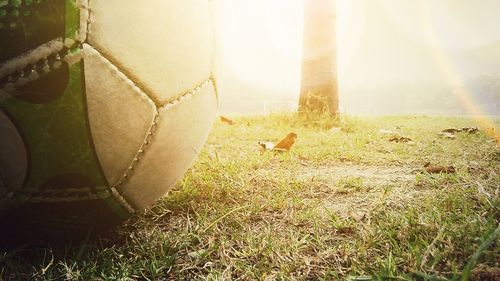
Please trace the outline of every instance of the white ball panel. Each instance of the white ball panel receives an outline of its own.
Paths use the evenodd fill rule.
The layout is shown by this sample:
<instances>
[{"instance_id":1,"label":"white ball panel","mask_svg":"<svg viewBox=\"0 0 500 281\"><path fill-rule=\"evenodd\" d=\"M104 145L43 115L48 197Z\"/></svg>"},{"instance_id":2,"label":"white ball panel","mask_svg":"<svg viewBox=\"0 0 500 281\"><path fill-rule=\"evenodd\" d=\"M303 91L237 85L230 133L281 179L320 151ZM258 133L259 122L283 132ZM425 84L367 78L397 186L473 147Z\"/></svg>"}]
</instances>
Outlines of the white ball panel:
<instances>
[{"instance_id":1,"label":"white ball panel","mask_svg":"<svg viewBox=\"0 0 500 281\"><path fill-rule=\"evenodd\" d=\"M139 0L91 0L90 4L91 10L88 42L108 57L132 78L139 83L156 102L162 104L179 95L210 76L213 66L213 32L211 18L211 5L209 0L151 0L147 1Z\"/></svg>"},{"instance_id":2,"label":"white ball panel","mask_svg":"<svg viewBox=\"0 0 500 281\"><path fill-rule=\"evenodd\" d=\"M84 62L87 104L92 137L99 160L109 183L113 186L124 174L143 143L156 114L156 108L152 101L138 89L121 73L95 50L88 45L84 43Z\"/></svg>"},{"instance_id":3,"label":"white ball panel","mask_svg":"<svg viewBox=\"0 0 500 281\"><path fill-rule=\"evenodd\" d=\"M217 101L215 92L212 83L207 83L201 90L172 106L163 107L159 111L159 117L149 145L144 148L144 152L123 185L118 187L119 192L136 208L143 209L148 207L167 192L191 165L200 151L207 137L216 114Z\"/></svg>"}]
</instances>

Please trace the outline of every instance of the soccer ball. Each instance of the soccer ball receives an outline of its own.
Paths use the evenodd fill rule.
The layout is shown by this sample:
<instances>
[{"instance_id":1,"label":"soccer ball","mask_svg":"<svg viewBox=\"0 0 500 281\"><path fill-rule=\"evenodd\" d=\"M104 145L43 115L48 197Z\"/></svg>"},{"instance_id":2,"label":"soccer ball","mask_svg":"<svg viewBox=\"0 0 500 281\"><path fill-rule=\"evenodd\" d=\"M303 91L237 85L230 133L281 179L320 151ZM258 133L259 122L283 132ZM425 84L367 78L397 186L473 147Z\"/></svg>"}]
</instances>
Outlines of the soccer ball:
<instances>
[{"instance_id":1,"label":"soccer ball","mask_svg":"<svg viewBox=\"0 0 500 281\"><path fill-rule=\"evenodd\" d=\"M217 101L215 82L213 75L214 47L211 1L207 0L1 0L0 8L0 227L2 234L19 235L37 239L55 239L86 236L91 230L96 231L118 224L133 215L146 209L167 192L191 165L206 139L215 116Z\"/></svg>"}]
</instances>

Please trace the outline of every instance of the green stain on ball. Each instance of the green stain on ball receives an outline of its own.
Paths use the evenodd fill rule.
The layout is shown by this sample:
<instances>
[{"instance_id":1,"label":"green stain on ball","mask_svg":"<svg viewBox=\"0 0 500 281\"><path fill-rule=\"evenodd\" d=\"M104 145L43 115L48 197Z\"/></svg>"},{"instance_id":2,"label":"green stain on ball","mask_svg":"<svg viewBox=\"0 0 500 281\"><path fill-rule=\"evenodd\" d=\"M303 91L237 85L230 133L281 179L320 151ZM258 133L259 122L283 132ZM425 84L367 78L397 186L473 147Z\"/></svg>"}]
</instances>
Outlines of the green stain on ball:
<instances>
[{"instance_id":1,"label":"green stain on ball","mask_svg":"<svg viewBox=\"0 0 500 281\"><path fill-rule=\"evenodd\" d=\"M34 88L30 83L23 87L17 89L19 98L12 98L0 105L13 116L20 127L26 140L30 156L30 166L28 179L24 188L31 190L36 189L54 175L69 173L79 173L89 176L96 185L106 186L107 184L97 163L90 141L87 123L84 96L83 72L81 62L66 68L68 72L60 70L62 75L66 75L70 77L54 77L61 78L56 81L50 80L43 84L43 78L31 83L36 83L37 94L33 94ZM28 95L21 92L29 88ZM58 81L60 85L54 86Z\"/></svg>"},{"instance_id":2,"label":"green stain on ball","mask_svg":"<svg viewBox=\"0 0 500 281\"><path fill-rule=\"evenodd\" d=\"M41 61L27 69L12 74L16 79L27 73L38 72L38 77L34 80L17 87L10 98L0 100L0 109L6 111L21 132L28 158L28 172L21 190L16 186L12 197L0 197L0 225L5 228L19 228L25 235L57 239L62 236L71 235L81 235L93 228L101 228L121 222L131 215L113 198L93 146L87 113L83 61L68 65L62 58L67 55L81 52L80 46L76 43L69 49L65 48L58 53L50 55L46 61ZM0 37L10 43L0 45L0 64L54 39L75 39L80 28L80 8L75 0L43 0L41 1L11 1L4 5L0 5ZM3 76L0 83L6 81Z\"/></svg>"}]
</instances>

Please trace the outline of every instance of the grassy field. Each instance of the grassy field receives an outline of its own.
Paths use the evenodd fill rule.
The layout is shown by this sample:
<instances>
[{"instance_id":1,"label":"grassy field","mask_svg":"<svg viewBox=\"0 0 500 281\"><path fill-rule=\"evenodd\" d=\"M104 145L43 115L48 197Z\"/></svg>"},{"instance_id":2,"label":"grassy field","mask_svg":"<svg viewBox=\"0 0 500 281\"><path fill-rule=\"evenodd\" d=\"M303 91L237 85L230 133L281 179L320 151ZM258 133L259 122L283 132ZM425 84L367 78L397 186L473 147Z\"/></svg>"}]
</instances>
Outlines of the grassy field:
<instances>
[{"instance_id":1,"label":"grassy field","mask_svg":"<svg viewBox=\"0 0 500 281\"><path fill-rule=\"evenodd\" d=\"M81 280L396 280L447 280L466 280L470 273L473 280L500 280L500 258L498 230L500 219L500 150L498 144L482 130L473 134L462 132L450 139L437 135L442 129L478 126L472 119L440 117L342 117L338 122L319 117L278 114L266 116L236 118L233 126L217 121L205 147L195 165L168 195L143 216L134 218L122 227L86 244L55 248L45 247L34 249L23 248L0 255L0 279ZM298 135L297 141L289 153L261 152L257 143L266 140L277 142L290 131ZM435 165L454 166L456 174L429 174L420 172L427 161ZM411 142L389 142L393 135L409 137Z\"/></svg>"}]
</instances>

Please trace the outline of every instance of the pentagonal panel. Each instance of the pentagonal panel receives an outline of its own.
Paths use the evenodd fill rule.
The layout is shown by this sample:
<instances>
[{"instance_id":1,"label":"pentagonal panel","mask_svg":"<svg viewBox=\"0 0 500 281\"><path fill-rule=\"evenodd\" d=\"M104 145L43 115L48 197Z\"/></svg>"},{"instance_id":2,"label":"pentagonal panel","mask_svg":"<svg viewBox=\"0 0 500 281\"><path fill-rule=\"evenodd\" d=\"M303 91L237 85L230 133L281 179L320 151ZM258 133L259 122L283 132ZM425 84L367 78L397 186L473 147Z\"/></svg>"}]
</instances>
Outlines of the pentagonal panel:
<instances>
[{"instance_id":1,"label":"pentagonal panel","mask_svg":"<svg viewBox=\"0 0 500 281\"><path fill-rule=\"evenodd\" d=\"M216 97L212 83L206 83L204 87L196 93L173 105L159 109L159 117L149 144L143 148L143 152L124 184L118 188L126 199L137 208L146 208L167 192L192 164L207 137L216 113Z\"/></svg>"},{"instance_id":2,"label":"pentagonal panel","mask_svg":"<svg viewBox=\"0 0 500 281\"><path fill-rule=\"evenodd\" d=\"M129 80L93 48L84 43L84 63L88 114L92 137L98 157L108 181L112 186L120 179L134 158L144 141L156 113L156 108L152 101L146 96Z\"/></svg>"},{"instance_id":3,"label":"pentagonal panel","mask_svg":"<svg viewBox=\"0 0 500 281\"><path fill-rule=\"evenodd\" d=\"M130 0L125 3L121 0L104 0L102 1L89 1L91 9L88 41L135 81L157 102L162 104L191 88L197 83L209 77L212 69L213 51L213 42L210 5L209 0L152 0L148 1L138 0Z\"/></svg>"}]
</instances>

